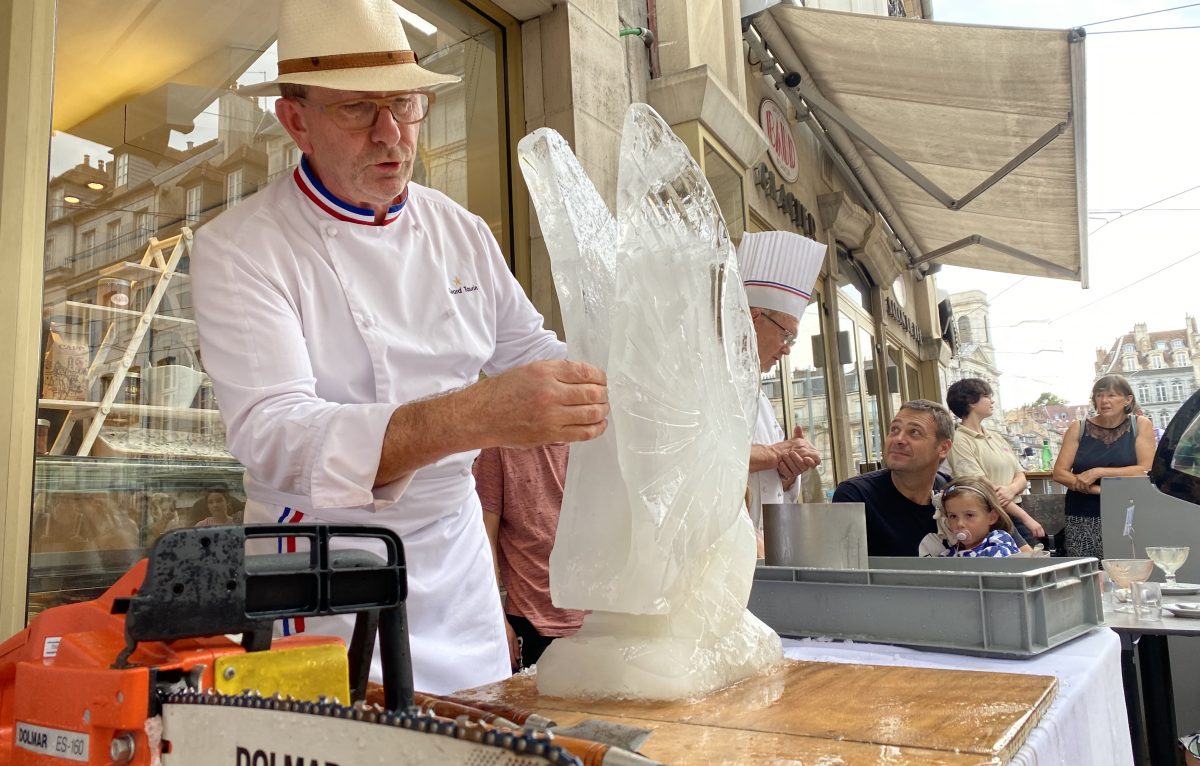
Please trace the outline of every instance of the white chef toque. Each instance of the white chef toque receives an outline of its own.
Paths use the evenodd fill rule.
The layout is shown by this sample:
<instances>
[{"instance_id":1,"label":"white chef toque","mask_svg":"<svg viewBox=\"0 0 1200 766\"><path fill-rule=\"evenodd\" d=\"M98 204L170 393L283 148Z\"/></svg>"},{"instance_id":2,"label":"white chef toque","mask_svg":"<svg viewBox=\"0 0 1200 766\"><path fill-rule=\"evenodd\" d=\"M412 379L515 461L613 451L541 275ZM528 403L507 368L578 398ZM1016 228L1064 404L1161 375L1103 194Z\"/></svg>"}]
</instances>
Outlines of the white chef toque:
<instances>
[{"instance_id":1,"label":"white chef toque","mask_svg":"<svg viewBox=\"0 0 1200 766\"><path fill-rule=\"evenodd\" d=\"M737 250L740 273L750 307L778 311L800 319L807 307L827 249L826 245L795 233L778 231L745 234Z\"/></svg>"}]
</instances>

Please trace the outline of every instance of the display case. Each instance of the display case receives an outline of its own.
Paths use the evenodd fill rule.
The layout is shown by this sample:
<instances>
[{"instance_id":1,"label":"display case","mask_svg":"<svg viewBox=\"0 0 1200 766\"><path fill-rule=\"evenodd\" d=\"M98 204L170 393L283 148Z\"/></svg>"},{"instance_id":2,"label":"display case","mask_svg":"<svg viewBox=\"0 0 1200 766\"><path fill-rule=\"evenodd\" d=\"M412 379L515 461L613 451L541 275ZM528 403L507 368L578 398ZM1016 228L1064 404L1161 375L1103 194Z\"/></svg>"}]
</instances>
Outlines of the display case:
<instances>
[{"instance_id":1,"label":"display case","mask_svg":"<svg viewBox=\"0 0 1200 766\"><path fill-rule=\"evenodd\" d=\"M95 598L139 560L159 534L177 527L241 522L245 501L241 467L237 462L164 459L83 458L72 456L41 456L35 460L34 506L31 529L28 611L30 616L52 606Z\"/></svg>"},{"instance_id":2,"label":"display case","mask_svg":"<svg viewBox=\"0 0 1200 766\"><path fill-rule=\"evenodd\" d=\"M202 369L195 322L190 315L190 276L187 271L193 235L191 229L183 226L176 235L161 240L151 236L139 261L121 261L99 268L87 300L56 301L47 305L43 369L39 414L53 434L47 440L48 454L111 457L164 456L204 459L232 459L225 447L225 432L208 377Z\"/></svg>"}]
</instances>

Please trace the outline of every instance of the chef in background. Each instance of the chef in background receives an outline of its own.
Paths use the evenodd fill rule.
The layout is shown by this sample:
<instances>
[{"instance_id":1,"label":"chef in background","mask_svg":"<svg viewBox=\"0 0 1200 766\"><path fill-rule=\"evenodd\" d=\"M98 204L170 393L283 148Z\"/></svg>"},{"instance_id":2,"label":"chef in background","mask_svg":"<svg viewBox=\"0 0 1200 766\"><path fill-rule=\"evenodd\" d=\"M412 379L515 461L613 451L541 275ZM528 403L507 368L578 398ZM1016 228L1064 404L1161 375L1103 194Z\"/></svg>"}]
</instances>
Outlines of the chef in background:
<instances>
[{"instance_id":1,"label":"chef in background","mask_svg":"<svg viewBox=\"0 0 1200 766\"><path fill-rule=\"evenodd\" d=\"M760 372L766 374L789 352L797 337L800 319L807 306L826 251L825 245L794 233L775 231L745 234L737 249L740 271L756 336ZM750 514L761 540L763 503L796 503L801 484L800 475L821 463L820 455L804 436L802 428L797 426L789 440L777 420L771 402L761 388L749 466Z\"/></svg>"}]
</instances>

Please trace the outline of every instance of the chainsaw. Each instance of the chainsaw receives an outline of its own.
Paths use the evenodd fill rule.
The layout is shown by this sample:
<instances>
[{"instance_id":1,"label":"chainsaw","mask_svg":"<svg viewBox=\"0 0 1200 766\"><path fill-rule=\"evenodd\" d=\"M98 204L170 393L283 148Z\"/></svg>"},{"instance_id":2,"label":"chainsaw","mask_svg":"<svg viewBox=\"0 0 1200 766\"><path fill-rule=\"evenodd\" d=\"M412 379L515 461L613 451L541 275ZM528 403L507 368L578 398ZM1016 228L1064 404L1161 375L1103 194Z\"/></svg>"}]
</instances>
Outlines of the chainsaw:
<instances>
[{"instance_id":1,"label":"chainsaw","mask_svg":"<svg viewBox=\"0 0 1200 766\"><path fill-rule=\"evenodd\" d=\"M581 741L549 729L553 722L512 709L482 710L472 704L414 692L405 611L406 581L401 540L383 527L253 525L173 530L158 538L150 553L96 600L48 609L0 647L0 763L17 766L363 766L407 764L584 764L567 748L573 745L589 764L653 764L633 751L649 733L638 729L622 748ZM273 639L274 620L355 613L355 629L348 649L337 637L305 635ZM246 555L247 539L295 537L299 553ZM334 538L366 538L382 542L387 555L331 547ZM376 639L380 647L383 689L368 680Z\"/></svg>"}]
</instances>

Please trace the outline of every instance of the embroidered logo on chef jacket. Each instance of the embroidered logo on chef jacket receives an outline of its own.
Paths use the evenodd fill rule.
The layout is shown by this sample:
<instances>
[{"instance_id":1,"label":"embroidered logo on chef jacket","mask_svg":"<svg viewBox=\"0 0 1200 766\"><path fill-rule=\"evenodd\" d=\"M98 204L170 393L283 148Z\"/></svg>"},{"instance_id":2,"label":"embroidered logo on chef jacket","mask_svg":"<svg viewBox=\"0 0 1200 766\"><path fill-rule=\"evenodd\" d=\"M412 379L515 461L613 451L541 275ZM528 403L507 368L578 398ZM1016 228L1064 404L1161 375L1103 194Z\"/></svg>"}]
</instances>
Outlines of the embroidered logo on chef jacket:
<instances>
[{"instance_id":1,"label":"embroidered logo on chef jacket","mask_svg":"<svg viewBox=\"0 0 1200 766\"><path fill-rule=\"evenodd\" d=\"M464 284L463 280L457 275L453 279L452 284L448 289L450 294L456 295L478 291L478 285L470 285Z\"/></svg>"},{"instance_id":2,"label":"embroidered logo on chef jacket","mask_svg":"<svg viewBox=\"0 0 1200 766\"><path fill-rule=\"evenodd\" d=\"M356 207L337 198L322 184L310 167L306 157L302 157L293 174L294 179L301 191L315 204L327 213L340 220L368 225L376 225L374 210ZM384 220L377 225L385 225L397 220L407 200L407 187L398 204L390 206Z\"/></svg>"}]
</instances>

